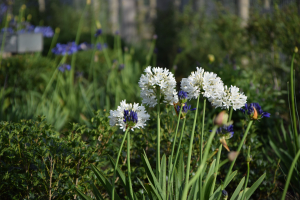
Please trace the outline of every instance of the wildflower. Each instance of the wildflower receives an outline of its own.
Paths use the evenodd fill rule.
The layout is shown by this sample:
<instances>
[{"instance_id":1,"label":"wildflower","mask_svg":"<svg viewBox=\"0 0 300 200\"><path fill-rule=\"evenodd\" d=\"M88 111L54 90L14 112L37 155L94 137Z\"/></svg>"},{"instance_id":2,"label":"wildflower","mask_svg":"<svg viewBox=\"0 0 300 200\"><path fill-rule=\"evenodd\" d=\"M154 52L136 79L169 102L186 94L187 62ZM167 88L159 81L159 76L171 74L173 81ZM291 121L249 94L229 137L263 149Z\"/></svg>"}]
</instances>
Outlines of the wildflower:
<instances>
[{"instance_id":1,"label":"wildflower","mask_svg":"<svg viewBox=\"0 0 300 200\"><path fill-rule=\"evenodd\" d=\"M97 37L101 35L102 33L102 29L100 28L99 30L98 28L95 34L95 37Z\"/></svg>"},{"instance_id":2,"label":"wildflower","mask_svg":"<svg viewBox=\"0 0 300 200\"><path fill-rule=\"evenodd\" d=\"M218 135L220 139L221 144L226 148L226 150L230 152L230 150L227 144L226 140L232 138L234 133L233 129L233 125L224 125L220 127L219 127L216 132Z\"/></svg>"},{"instance_id":3,"label":"wildflower","mask_svg":"<svg viewBox=\"0 0 300 200\"><path fill-rule=\"evenodd\" d=\"M203 96L207 98L208 98L209 102L211 102L212 106L219 107L221 107L223 102L222 101L221 97L224 95L224 84L220 77L217 76L217 74L210 72L204 72L203 81L203 91L204 89Z\"/></svg>"},{"instance_id":4,"label":"wildflower","mask_svg":"<svg viewBox=\"0 0 300 200\"><path fill-rule=\"evenodd\" d=\"M186 92L187 92L188 96L188 99L197 98L201 94L203 94L203 96L208 98L208 99L212 104L214 106L218 107L222 106L222 100L221 98L224 94L224 85L221 79L215 73L209 72L204 72L204 68L198 68L197 66L197 70L196 72L192 72L190 76L187 78L183 78L181 82L181 89Z\"/></svg>"},{"instance_id":5,"label":"wildflower","mask_svg":"<svg viewBox=\"0 0 300 200\"><path fill-rule=\"evenodd\" d=\"M188 96L187 98L190 99L195 98L196 100L200 94L201 90L203 87L203 83L204 69L200 68L197 67L197 71L196 72L192 72L190 76L187 78L183 78L181 82L181 90L185 91L186 92Z\"/></svg>"},{"instance_id":6,"label":"wildflower","mask_svg":"<svg viewBox=\"0 0 300 200\"><path fill-rule=\"evenodd\" d=\"M36 27L35 27L33 32L36 33L42 33L44 37L49 37L47 38L53 37L54 33L53 29L49 26L48 27L38 26Z\"/></svg>"},{"instance_id":7,"label":"wildflower","mask_svg":"<svg viewBox=\"0 0 300 200\"><path fill-rule=\"evenodd\" d=\"M176 84L176 82L174 76L169 70L165 68L165 69L157 67L155 67L151 68L150 66L143 71L147 73L146 74L142 74L139 81L139 85L141 89L141 96L143 100L142 101L143 104L146 104L152 107L156 106L157 102L156 96L157 94L157 87L161 88L160 89L160 94L162 98L163 96L163 102L169 104L177 103L178 101L177 91L175 90Z\"/></svg>"},{"instance_id":8,"label":"wildflower","mask_svg":"<svg viewBox=\"0 0 300 200\"><path fill-rule=\"evenodd\" d=\"M208 58L210 63L214 62L215 58L214 55L210 54L208 54Z\"/></svg>"},{"instance_id":9,"label":"wildflower","mask_svg":"<svg viewBox=\"0 0 300 200\"><path fill-rule=\"evenodd\" d=\"M197 109L195 108L191 109L191 105L183 104L182 103L182 108L181 117L180 117L181 119L185 118L186 115L188 111L193 111ZM177 105L175 110L177 114L177 116L179 115L181 106Z\"/></svg>"},{"instance_id":10,"label":"wildflower","mask_svg":"<svg viewBox=\"0 0 300 200\"><path fill-rule=\"evenodd\" d=\"M124 69L124 64L120 64L118 68L118 71L120 71Z\"/></svg>"},{"instance_id":11,"label":"wildflower","mask_svg":"<svg viewBox=\"0 0 300 200\"><path fill-rule=\"evenodd\" d=\"M245 114L249 115L250 119L254 120L258 120L263 118L264 117L268 117L268 118L270 117L270 113L264 112L261 108L261 106L257 103L252 103L249 105L245 104L245 109L241 109L241 111Z\"/></svg>"},{"instance_id":12,"label":"wildflower","mask_svg":"<svg viewBox=\"0 0 300 200\"><path fill-rule=\"evenodd\" d=\"M228 196L228 192L226 190L222 190L222 198L223 200L227 200Z\"/></svg>"},{"instance_id":13,"label":"wildflower","mask_svg":"<svg viewBox=\"0 0 300 200\"><path fill-rule=\"evenodd\" d=\"M223 109L227 109L231 106L232 106L234 110L239 109L240 109L244 106L247 101L247 96L246 96L242 93L239 92L239 88L235 86L231 86L228 90L226 85L224 88L224 91L225 93L222 98L223 104L223 105L219 107L222 107Z\"/></svg>"},{"instance_id":14,"label":"wildflower","mask_svg":"<svg viewBox=\"0 0 300 200\"><path fill-rule=\"evenodd\" d=\"M78 48L75 42L70 42L67 44L62 44L58 43L52 50L52 52L56 55L63 55L67 54L69 55L74 53L78 51Z\"/></svg>"},{"instance_id":15,"label":"wildflower","mask_svg":"<svg viewBox=\"0 0 300 200\"><path fill-rule=\"evenodd\" d=\"M64 72L66 70L70 71L71 67L71 65L67 64L63 64L59 66L58 69L59 71Z\"/></svg>"},{"instance_id":16,"label":"wildflower","mask_svg":"<svg viewBox=\"0 0 300 200\"><path fill-rule=\"evenodd\" d=\"M124 131L129 127L133 132L134 128L142 128L146 125L146 121L150 119L150 115L146 113L145 108L145 107L141 105L140 107L138 103L130 104L126 103L126 100L123 100L118 107L117 110L112 110L111 109L109 119L110 117L110 126L120 126L120 128Z\"/></svg>"}]
</instances>

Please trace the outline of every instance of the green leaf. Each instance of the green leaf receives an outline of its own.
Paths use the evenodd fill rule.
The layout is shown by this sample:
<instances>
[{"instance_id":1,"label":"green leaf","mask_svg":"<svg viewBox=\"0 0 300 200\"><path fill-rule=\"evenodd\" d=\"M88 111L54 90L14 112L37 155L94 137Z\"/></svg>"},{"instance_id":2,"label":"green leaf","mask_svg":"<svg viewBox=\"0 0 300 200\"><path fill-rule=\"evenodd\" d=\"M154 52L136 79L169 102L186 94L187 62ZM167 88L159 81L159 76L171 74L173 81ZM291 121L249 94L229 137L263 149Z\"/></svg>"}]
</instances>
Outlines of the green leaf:
<instances>
[{"instance_id":1,"label":"green leaf","mask_svg":"<svg viewBox=\"0 0 300 200\"><path fill-rule=\"evenodd\" d=\"M209 199L211 190L214 180L216 176L216 174L211 176L210 176L208 180L207 179L205 180L204 191L204 199Z\"/></svg>"},{"instance_id":2,"label":"green leaf","mask_svg":"<svg viewBox=\"0 0 300 200\"><path fill-rule=\"evenodd\" d=\"M259 186L265 177L266 175L266 173L264 173L251 187L247 190L245 195L246 199L249 199L254 192Z\"/></svg>"},{"instance_id":3,"label":"green leaf","mask_svg":"<svg viewBox=\"0 0 300 200\"><path fill-rule=\"evenodd\" d=\"M245 177L243 177L235 190L230 199L231 200L235 200L243 186L245 181Z\"/></svg>"},{"instance_id":4,"label":"green leaf","mask_svg":"<svg viewBox=\"0 0 300 200\"><path fill-rule=\"evenodd\" d=\"M75 190L78 195L85 200L92 200L92 199L83 193L77 188L75 186Z\"/></svg>"},{"instance_id":5,"label":"green leaf","mask_svg":"<svg viewBox=\"0 0 300 200\"><path fill-rule=\"evenodd\" d=\"M95 174L97 178L105 188L106 190L109 194L110 196L112 191L112 186L108 179L106 178L104 174L93 165L91 165L92 170ZM117 193L116 192L115 190L115 199L121 200Z\"/></svg>"},{"instance_id":6,"label":"green leaf","mask_svg":"<svg viewBox=\"0 0 300 200\"><path fill-rule=\"evenodd\" d=\"M154 185L160 195L162 199L165 199L164 193L163 193L159 183L158 182L153 172L150 164L146 154L144 150L144 156L143 154L142 159L144 166L144 167L148 176L148 178L150 182L150 186L153 187L153 185ZM157 192L156 189L155 191Z\"/></svg>"},{"instance_id":7,"label":"green leaf","mask_svg":"<svg viewBox=\"0 0 300 200\"><path fill-rule=\"evenodd\" d=\"M161 170L159 176L160 174L159 181L160 185L162 189L163 195L164 196L166 196L166 158L165 154L164 154L161 161Z\"/></svg>"},{"instance_id":8,"label":"green leaf","mask_svg":"<svg viewBox=\"0 0 300 200\"><path fill-rule=\"evenodd\" d=\"M231 181L237 173L237 169L236 171L232 172L228 179L228 182L226 183L224 183L224 188L228 187L227 186Z\"/></svg>"},{"instance_id":9,"label":"green leaf","mask_svg":"<svg viewBox=\"0 0 300 200\"><path fill-rule=\"evenodd\" d=\"M91 183L93 193L97 200L104 200L101 194L94 184L95 183Z\"/></svg>"},{"instance_id":10,"label":"green leaf","mask_svg":"<svg viewBox=\"0 0 300 200\"><path fill-rule=\"evenodd\" d=\"M197 195L199 188L199 178L192 186L191 190L188 197L188 200L196 200L197 199Z\"/></svg>"}]
</instances>

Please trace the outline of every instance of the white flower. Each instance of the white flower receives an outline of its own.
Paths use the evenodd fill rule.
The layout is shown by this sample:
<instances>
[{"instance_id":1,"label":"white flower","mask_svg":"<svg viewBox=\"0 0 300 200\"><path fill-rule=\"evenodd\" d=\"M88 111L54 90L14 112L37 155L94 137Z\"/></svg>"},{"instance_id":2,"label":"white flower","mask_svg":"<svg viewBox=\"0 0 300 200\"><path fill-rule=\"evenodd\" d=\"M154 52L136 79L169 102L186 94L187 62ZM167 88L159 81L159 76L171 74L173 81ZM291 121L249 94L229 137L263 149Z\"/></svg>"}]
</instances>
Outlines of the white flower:
<instances>
[{"instance_id":1,"label":"white flower","mask_svg":"<svg viewBox=\"0 0 300 200\"><path fill-rule=\"evenodd\" d=\"M190 99L194 98L197 99L203 87L203 83L204 69L200 68L197 67L197 71L196 72L192 72L190 76L187 78L183 78L181 82L181 90L187 92L188 97L186 98Z\"/></svg>"},{"instance_id":2,"label":"white flower","mask_svg":"<svg viewBox=\"0 0 300 200\"><path fill-rule=\"evenodd\" d=\"M126 103L126 100L123 100L118 107L117 110L110 110L110 116L107 118L110 118L110 126L118 126L125 131L128 125L129 125L132 131L136 128L142 128L146 125L146 121L150 119L150 115L146 113L145 108L145 107L141 105L140 107L138 103L130 104ZM128 114L133 114L137 115L135 117L137 121L126 121L125 116L125 111L128 111Z\"/></svg>"},{"instance_id":3,"label":"white flower","mask_svg":"<svg viewBox=\"0 0 300 200\"><path fill-rule=\"evenodd\" d=\"M223 82L220 77L216 76L218 75L211 72L205 72L203 78L203 89L204 91L203 96L209 98L207 99L211 102L212 106L219 107L223 106L222 105L222 100L221 98L224 94L224 86Z\"/></svg>"},{"instance_id":4,"label":"white flower","mask_svg":"<svg viewBox=\"0 0 300 200\"><path fill-rule=\"evenodd\" d=\"M142 101L143 104L146 104L152 107L156 106L157 102L156 96L157 88L158 86L160 89L161 99L163 96L163 102L166 103L170 104L177 103L178 102L178 98L176 88L175 90L176 85L176 81L173 74L167 69L156 67L151 68L149 65L144 71L147 74L142 74L139 81L139 85L141 89L141 96L143 100Z\"/></svg>"},{"instance_id":5,"label":"white flower","mask_svg":"<svg viewBox=\"0 0 300 200\"><path fill-rule=\"evenodd\" d=\"M247 101L247 96L246 96L242 93L239 92L239 88L231 85L231 86L228 90L226 85L224 89L225 90L225 94L222 99L223 103L223 109L227 109L231 106L232 106L234 110L242 108L246 103Z\"/></svg>"}]
</instances>

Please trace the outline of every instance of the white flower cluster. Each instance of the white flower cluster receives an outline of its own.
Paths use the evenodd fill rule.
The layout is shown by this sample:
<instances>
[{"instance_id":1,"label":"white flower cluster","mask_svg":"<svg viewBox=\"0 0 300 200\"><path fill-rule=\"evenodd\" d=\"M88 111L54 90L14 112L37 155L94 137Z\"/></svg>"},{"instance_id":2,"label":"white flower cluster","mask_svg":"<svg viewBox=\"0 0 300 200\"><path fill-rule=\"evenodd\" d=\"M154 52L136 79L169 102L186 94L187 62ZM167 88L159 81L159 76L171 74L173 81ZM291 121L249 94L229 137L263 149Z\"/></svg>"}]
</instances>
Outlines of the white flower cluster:
<instances>
[{"instance_id":1,"label":"white flower cluster","mask_svg":"<svg viewBox=\"0 0 300 200\"><path fill-rule=\"evenodd\" d=\"M152 107L156 106L157 102L157 101L156 97L157 93L156 87L160 87L160 92L162 98L163 96L163 102L169 104L173 105L173 103L177 103L178 102L178 98L176 88L175 90L176 85L176 81L173 74L167 69L156 67L151 68L149 65L144 72L147 74L142 74L139 83L141 90L142 103L148 105Z\"/></svg>"},{"instance_id":2,"label":"white flower cluster","mask_svg":"<svg viewBox=\"0 0 300 200\"><path fill-rule=\"evenodd\" d=\"M205 72L204 69L197 67L197 71L192 73L188 78L183 78L181 82L181 90L185 91L188 95L188 99L197 98L201 94L209 100L213 106L222 108L227 110L231 105L234 110L239 109L245 105L247 98L244 94L239 92L239 88L232 86L228 89L224 84L220 77L217 76L217 74L210 72Z\"/></svg>"},{"instance_id":3,"label":"white flower cluster","mask_svg":"<svg viewBox=\"0 0 300 200\"><path fill-rule=\"evenodd\" d=\"M120 129L124 129L122 130L125 131L127 127L127 123L124 122L124 110L133 111L137 113L137 117L138 119L137 123L134 124L134 126L130 127L133 132L134 128L142 128L146 125L146 121L149 120L150 116L150 115L146 113L145 108L145 107L141 105L140 107L138 103L130 104L126 103L126 100L122 100L124 101L121 101L120 106L118 106L117 110L110 110L110 114L109 119L110 117L110 126L120 126Z\"/></svg>"}]
</instances>

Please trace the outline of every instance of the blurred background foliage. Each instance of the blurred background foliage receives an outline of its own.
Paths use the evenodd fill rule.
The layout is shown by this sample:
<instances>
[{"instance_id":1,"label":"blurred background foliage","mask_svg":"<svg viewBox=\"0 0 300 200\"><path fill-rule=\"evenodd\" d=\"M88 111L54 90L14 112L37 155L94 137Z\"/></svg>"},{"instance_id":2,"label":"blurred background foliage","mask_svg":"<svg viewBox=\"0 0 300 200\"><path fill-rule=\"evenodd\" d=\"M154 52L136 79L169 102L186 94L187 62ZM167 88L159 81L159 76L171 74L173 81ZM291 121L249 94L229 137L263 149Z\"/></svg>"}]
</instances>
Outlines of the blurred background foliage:
<instances>
[{"instance_id":1,"label":"blurred background foliage","mask_svg":"<svg viewBox=\"0 0 300 200\"><path fill-rule=\"evenodd\" d=\"M135 42L121 33L126 33L120 22L115 31L111 22L107 1L100 1L99 7L88 6L84 12L86 1L63 1L57 0L45 1L46 9L40 13L38 1L25 0L19 1L6 1L12 3L10 12L17 16L22 4L26 5L24 17L32 15L30 23L34 25L42 25L61 28L56 42L65 44L75 40L79 28L82 32L76 44L84 42L94 44L99 41L108 46L100 50L91 49L66 56L48 55L53 38L44 38L44 50L40 53L31 53L16 55L2 59L0 71L1 97L0 120L18 122L22 119L35 119L39 116L46 116L46 121L53 126L51 131L60 131L62 136L65 131L70 131L70 123L78 123L92 128L93 124L89 119L95 117L94 111L99 110L98 115L105 117L110 109L115 109L124 98L129 102L141 102L138 84L139 77L147 65L165 67L174 72L179 86L181 79L188 76L197 66L218 74L227 86L235 85L247 95L249 103L258 101L263 109L271 114L271 120L264 119L259 123L255 123L246 142L251 148L252 159L249 185L267 170L267 175L261 187L255 193L252 199L275 199L282 191L286 174L280 168L280 163L269 144L268 137L275 138L276 146L280 147L280 140L277 135L282 135L281 130L275 135L276 130L280 130L280 121L288 130L289 112L287 85L289 78L291 57L295 46L300 46L300 19L297 1L282 6L280 1L271 1L272 9L266 12L251 7L247 26L241 26L242 19L218 1L214 1L213 15L207 15L205 10L196 10L193 1L183 4L178 9L175 4L167 9L157 9L155 18L149 24L150 14L138 23L139 16L144 13L137 8ZM155 154L155 134L156 120L152 119L147 129L134 131L132 153L133 177L145 178L140 158L143 149L149 155ZM176 118L172 107L162 109L162 144L163 152L170 152L171 139L170 134L174 131ZM228 144L231 149L236 149L241 139L245 123L242 113L238 111L233 113L235 134ZM122 131L114 131L116 137L108 143L101 144L106 148L106 154L116 158L115 146L119 146ZM207 105L205 130L207 137L212 125L213 116L221 110ZM246 172L246 152L244 148L235 167L240 171L238 181ZM187 156L192 118L187 123L182 150ZM62 61L71 64L74 54L77 58L70 71L60 72L57 68ZM299 53L294 58L295 79L300 80L299 63ZM216 184L220 184L225 177L228 163L223 165ZM95 38L96 20L100 21L103 32L99 39ZM196 166L200 148L196 144L193 153L193 166ZM300 87L296 81L295 88L296 98L300 98ZM227 192L232 193L238 182L233 181ZM299 193L289 189L289 196L296 198ZM4 138L0 156L8 156L4 151ZM10 188L6 187L0 188L0 195L5 195L3 191ZM227 153L223 151L221 160L227 159ZM102 168L108 168L108 162L102 162ZM8 125L2 122L2 133ZM216 139L213 150L220 145ZM195 135L195 143L199 142L199 135ZM5 169L15 165L8 162ZM151 1L144 1L145 5L151 5ZM135 180L136 190L141 189ZM106 170L107 175L111 175L112 171ZM83 24L78 28L82 16ZM152 109L148 109L151 114L156 113ZM3 165L3 159L1 159L1 170ZM204 107L201 102L200 110ZM196 128L200 132L200 125ZM120 188L118 192L125 192ZM141 6L136 2L136 7ZM106 122L105 128L109 127ZM6 174L4 169L1 173ZM299 101L295 102L300 106Z\"/></svg>"}]
</instances>

